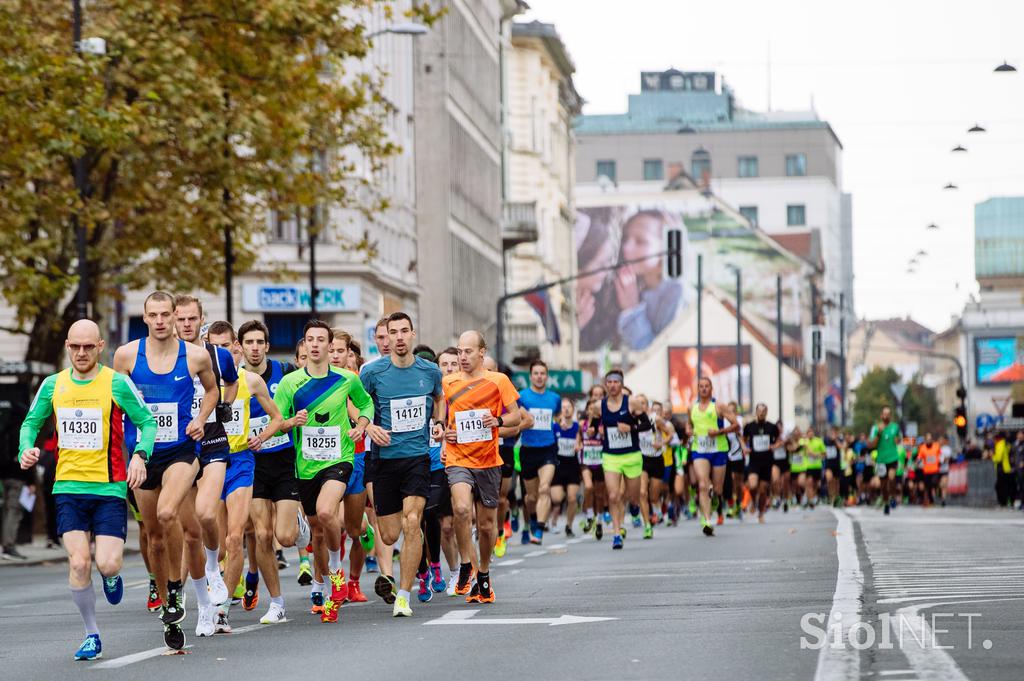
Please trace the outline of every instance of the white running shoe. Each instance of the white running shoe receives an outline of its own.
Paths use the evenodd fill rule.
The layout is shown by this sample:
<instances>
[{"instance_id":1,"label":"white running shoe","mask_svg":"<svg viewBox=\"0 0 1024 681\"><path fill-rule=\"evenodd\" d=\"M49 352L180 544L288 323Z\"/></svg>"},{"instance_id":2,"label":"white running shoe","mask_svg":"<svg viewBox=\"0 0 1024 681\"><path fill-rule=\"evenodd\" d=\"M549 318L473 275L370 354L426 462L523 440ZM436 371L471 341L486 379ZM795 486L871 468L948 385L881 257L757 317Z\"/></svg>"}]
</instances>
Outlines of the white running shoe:
<instances>
[{"instance_id":1,"label":"white running shoe","mask_svg":"<svg viewBox=\"0 0 1024 681\"><path fill-rule=\"evenodd\" d=\"M215 633L220 634L228 634L232 633L232 629L228 619L228 615L224 610L218 609L215 624Z\"/></svg>"},{"instance_id":2,"label":"white running shoe","mask_svg":"<svg viewBox=\"0 0 1024 681\"><path fill-rule=\"evenodd\" d=\"M229 592L227 587L219 570L206 571L210 602L215 605L220 605L229 599Z\"/></svg>"},{"instance_id":3,"label":"white running shoe","mask_svg":"<svg viewBox=\"0 0 1024 681\"><path fill-rule=\"evenodd\" d=\"M286 615L284 607L277 604L272 601L266 614L259 620L260 624L268 625L284 623L288 621Z\"/></svg>"},{"instance_id":4,"label":"white running shoe","mask_svg":"<svg viewBox=\"0 0 1024 681\"><path fill-rule=\"evenodd\" d=\"M198 622L196 628L196 635L200 637L205 637L212 636L215 632L215 621L217 614L217 606L213 605L207 606L200 606L198 613Z\"/></svg>"},{"instance_id":5,"label":"white running shoe","mask_svg":"<svg viewBox=\"0 0 1024 681\"><path fill-rule=\"evenodd\" d=\"M455 592L458 582L458 570L450 575L446 592L448 596L453 597L456 595Z\"/></svg>"},{"instance_id":6,"label":"white running shoe","mask_svg":"<svg viewBox=\"0 0 1024 681\"><path fill-rule=\"evenodd\" d=\"M299 548L305 549L310 544L311 538L311 531L308 523L302 510L300 508L297 513L298 531L296 545Z\"/></svg>"}]
</instances>

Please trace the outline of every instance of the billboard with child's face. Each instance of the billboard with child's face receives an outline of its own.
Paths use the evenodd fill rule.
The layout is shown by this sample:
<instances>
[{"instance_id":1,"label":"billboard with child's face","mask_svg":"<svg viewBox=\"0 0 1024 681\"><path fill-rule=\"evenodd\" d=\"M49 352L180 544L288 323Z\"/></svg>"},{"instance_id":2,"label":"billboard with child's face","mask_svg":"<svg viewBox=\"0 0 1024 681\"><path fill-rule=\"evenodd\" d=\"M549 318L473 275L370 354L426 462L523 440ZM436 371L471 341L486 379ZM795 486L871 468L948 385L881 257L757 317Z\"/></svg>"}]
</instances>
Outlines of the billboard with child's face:
<instances>
[{"instance_id":1,"label":"billboard with child's face","mask_svg":"<svg viewBox=\"0 0 1024 681\"><path fill-rule=\"evenodd\" d=\"M801 309L801 261L775 247L736 218L702 196L650 204L634 203L577 208L576 234L578 270L581 274L627 262L640 261L614 270L581 277L577 282L576 303L581 352L597 352L605 350L642 352L664 346L659 339L695 300L696 254L703 254L703 282L731 296L735 296L736 267L742 272L744 316L768 321L773 328L776 315L776 276L783 277L783 324L786 335L798 337ZM667 249L667 235L671 228L683 231L683 276L677 279L668 278L662 253Z\"/></svg>"}]
</instances>

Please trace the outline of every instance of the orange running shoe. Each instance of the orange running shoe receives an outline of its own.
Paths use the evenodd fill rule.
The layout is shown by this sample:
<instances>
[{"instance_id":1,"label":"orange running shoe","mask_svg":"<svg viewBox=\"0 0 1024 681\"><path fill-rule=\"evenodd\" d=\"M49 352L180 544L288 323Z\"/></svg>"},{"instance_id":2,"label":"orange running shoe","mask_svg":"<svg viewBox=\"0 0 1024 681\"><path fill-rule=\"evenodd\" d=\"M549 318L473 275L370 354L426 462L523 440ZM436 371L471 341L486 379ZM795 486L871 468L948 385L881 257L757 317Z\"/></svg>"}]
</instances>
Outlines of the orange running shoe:
<instances>
[{"instance_id":1,"label":"orange running shoe","mask_svg":"<svg viewBox=\"0 0 1024 681\"><path fill-rule=\"evenodd\" d=\"M358 580L351 580L348 584L348 601L354 603L367 602L367 598L361 590Z\"/></svg>"},{"instance_id":2,"label":"orange running shoe","mask_svg":"<svg viewBox=\"0 0 1024 681\"><path fill-rule=\"evenodd\" d=\"M325 601L321 615L321 623L337 623L338 619L338 612L341 604L330 599Z\"/></svg>"},{"instance_id":3,"label":"orange running shoe","mask_svg":"<svg viewBox=\"0 0 1024 681\"><path fill-rule=\"evenodd\" d=\"M331 587L331 591L329 599L340 607L348 599L348 588L345 580L343 568L339 568L336 572L332 573L328 577Z\"/></svg>"},{"instance_id":4,"label":"orange running shoe","mask_svg":"<svg viewBox=\"0 0 1024 681\"><path fill-rule=\"evenodd\" d=\"M467 581L464 584L461 579L458 582L455 589L455 594L458 595L464 596L470 593L475 583L476 571L471 569L469 573Z\"/></svg>"},{"instance_id":5,"label":"orange running shoe","mask_svg":"<svg viewBox=\"0 0 1024 681\"><path fill-rule=\"evenodd\" d=\"M324 609L324 600L322 592L313 592L311 595L311 608L310 610L311 614L322 614Z\"/></svg>"},{"instance_id":6,"label":"orange running shoe","mask_svg":"<svg viewBox=\"0 0 1024 681\"><path fill-rule=\"evenodd\" d=\"M481 604L490 603L494 603L495 599L495 595L490 583L489 578L485 577L474 582L472 589L466 600L467 603L477 603Z\"/></svg>"},{"instance_id":7,"label":"orange running shoe","mask_svg":"<svg viewBox=\"0 0 1024 681\"><path fill-rule=\"evenodd\" d=\"M717 516L716 524L722 526L720 525L724 525L724 516L720 514L720 515Z\"/></svg>"}]
</instances>

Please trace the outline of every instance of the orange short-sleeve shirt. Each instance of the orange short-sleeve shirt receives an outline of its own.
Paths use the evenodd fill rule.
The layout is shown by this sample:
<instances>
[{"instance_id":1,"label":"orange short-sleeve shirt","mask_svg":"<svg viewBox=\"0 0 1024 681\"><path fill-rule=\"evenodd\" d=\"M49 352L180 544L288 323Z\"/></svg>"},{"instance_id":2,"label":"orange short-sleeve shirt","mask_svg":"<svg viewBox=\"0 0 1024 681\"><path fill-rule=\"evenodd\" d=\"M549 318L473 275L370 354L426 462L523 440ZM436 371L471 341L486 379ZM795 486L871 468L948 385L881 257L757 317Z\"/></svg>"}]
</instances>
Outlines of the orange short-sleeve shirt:
<instances>
[{"instance_id":1,"label":"orange short-sleeve shirt","mask_svg":"<svg viewBox=\"0 0 1024 681\"><path fill-rule=\"evenodd\" d=\"M455 429L459 412L484 409L496 417L501 416L506 407L513 407L518 399L518 392L506 375L496 372L486 372L483 376L470 379L462 371L443 377L442 386L447 405L448 428ZM459 443L444 442L446 465L478 469L500 466L502 462L498 449L498 428L492 428L490 440Z\"/></svg>"}]
</instances>

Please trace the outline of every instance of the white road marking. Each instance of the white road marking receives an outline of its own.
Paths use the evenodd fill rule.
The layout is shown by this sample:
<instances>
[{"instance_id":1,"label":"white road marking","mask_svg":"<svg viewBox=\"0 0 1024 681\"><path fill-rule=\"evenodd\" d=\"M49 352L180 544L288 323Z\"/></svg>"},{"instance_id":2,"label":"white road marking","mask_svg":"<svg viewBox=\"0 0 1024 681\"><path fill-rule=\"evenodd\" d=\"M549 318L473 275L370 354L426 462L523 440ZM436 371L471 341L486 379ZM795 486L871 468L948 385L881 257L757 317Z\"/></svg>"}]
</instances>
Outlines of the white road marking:
<instances>
[{"instance_id":1,"label":"white road marking","mask_svg":"<svg viewBox=\"0 0 1024 681\"><path fill-rule=\"evenodd\" d=\"M860 568L851 516L843 511L829 508L837 520L836 540L838 563L837 580L830 617L827 623L841 622L842 641L848 640L850 628L861 621L861 601L863 592L864 578ZM837 648L827 645L820 649L814 681L858 681L860 677L860 662L859 651L851 645Z\"/></svg>"},{"instance_id":2,"label":"white road marking","mask_svg":"<svg viewBox=\"0 0 1024 681\"><path fill-rule=\"evenodd\" d=\"M908 670L894 670L880 671L876 673L881 676L888 676L903 675L916 674L916 670L910 669Z\"/></svg>"},{"instance_id":3,"label":"white road marking","mask_svg":"<svg viewBox=\"0 0 1024 681\"><path fill-rule=\"evenodd\" d=\"M91 669L111 669L124 667L139 662L166 654L170 650L165 646L155 648L97 663L88 667ZM240 635L261 628L268 628L273 625L262 625L258 623L239 628L233 630L231 634L225 634L222 636L231 636ZM191 648L191 645L187 645L185 649Z\"/></svg>"},{"instance_id":4,"label":"white road marking","mask_svg":"<svg viewBox=\"0 0 1024 681\"><path fill-rule=\"evenodd\" d=\"M919 645L919 640L912 635L903 640L900 649L922 681L968 681L968 679L950 655L945 650L927 644L934 639L934 635L925 618L920 618L920 633L925 645ZM898 616L906 616L916 622L919 610L927 605L918 604L901 607L890 621L894 636L900 636L899 629L906 620Z\"/></svg>"},{"instance_id":5,"label":"white road marking","mask_svg":"<svg viewBox=\"0 0 1024 681\"><path fill-rule=\"evenodd\" d=\"M557 626L571 624L577 624L616 620L614 617L585 617L570 615L562 615L558 617L536 618L494 618L478 619L474 616L480 611L478 609L451 611L439 618L425 622L424 625L507 625L530 624L542 624L550 626Z\"/></svg>"},{"instance_id":6,"label":"white road marking","mask_svg":"<svg viewBox=\"0 0 1024 681\"><path fill-rule=\"evenodd\" d=\"M548 550L538 550L534 551L524 554L524 558L538 557L546 554Z\"/></svg>"},{"instance_id":7,"label":"white road marking","mask_svg":"<svg viewBox=\"0 0 1024 681\"><path fill-rule=\"evenodd\" d=\"M504 560L500 562L492 563L493 567L504 567L519 564L525 561L520 557L519 559L514 559Z\"/></svg>"}]
</instances>

